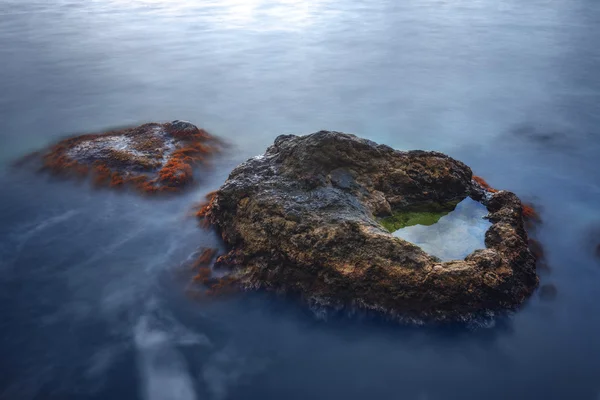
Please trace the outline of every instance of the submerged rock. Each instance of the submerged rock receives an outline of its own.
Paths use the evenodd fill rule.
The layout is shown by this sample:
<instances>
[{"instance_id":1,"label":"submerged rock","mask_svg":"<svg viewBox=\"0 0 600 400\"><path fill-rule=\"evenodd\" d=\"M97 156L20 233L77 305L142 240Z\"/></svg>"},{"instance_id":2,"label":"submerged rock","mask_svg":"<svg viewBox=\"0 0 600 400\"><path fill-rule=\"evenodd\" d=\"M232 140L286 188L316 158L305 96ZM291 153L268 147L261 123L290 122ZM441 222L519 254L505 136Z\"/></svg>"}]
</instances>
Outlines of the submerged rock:
<instances>
[{"instance_id":1,"label":"submerged rock","mask_svg":"<svg viewBox=\"0 0 600 400\"><path fill-rule=\"evenodd\" d=\"M218 146L216 139L203 130L188 122L176 120L170 123L149 123L137 127L96 134L88 134L66 139L39 153L43 164L42 169L63 176L72 176L79 177L92 176L96 185L115 187L130 186L144 193L176 192L193 181L193 167L202 163L217 150Z\"/></svg>"},{"instance_id":2,"label":"submerged rock","mask_svg":"<svg viewBox=\"0 0 600 400\"><path fill-rule=\"evenodd\" d=\"M230 247L229 253L219 258L216 264L231 266L239 284L246 289L260 289L300 295L310 306L338 309L357 308L400 319L426 321L463 321L484 314L518 307L538 285L534 257L528 248L521 201L513 193L502 191L492 193L473 180L471 169L462 163L438 152L401 151L344 133L322 131L306 136L283 135L277 138L264 155L252 158L234 169L225 183L214 195L202 214L220 232L223 239ZM486 204L492 225L485 234L485 249L476 250L464 259L442 262L415 245L395 237L379 222L404 210L434 210L445 204L456 204L469 195Z\"/></svg>"},{"instance_id":3,"label":"submerged rock","mask_svg":"<svg viewBox=\"0 0 600 400\"><path fill-rule=\"evenodd\" d=\"M539 292L540 299L546 301L550 301L556 299L558 292L557 287L553 284L544 284L544 285L540 287Z\"/></svg>"}]
</instances>

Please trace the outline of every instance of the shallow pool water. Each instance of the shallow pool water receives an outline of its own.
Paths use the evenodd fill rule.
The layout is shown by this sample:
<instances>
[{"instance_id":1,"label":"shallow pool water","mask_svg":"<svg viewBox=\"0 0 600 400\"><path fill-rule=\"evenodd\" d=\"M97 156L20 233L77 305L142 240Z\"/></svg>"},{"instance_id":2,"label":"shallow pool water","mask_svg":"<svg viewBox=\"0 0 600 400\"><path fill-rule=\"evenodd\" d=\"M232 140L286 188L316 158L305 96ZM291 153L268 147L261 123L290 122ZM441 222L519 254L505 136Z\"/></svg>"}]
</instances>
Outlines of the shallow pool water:
<instances>
[{"instance_id":1,"label":"shallow pool water","mask_svg":"<svg viewBox=\"0 0 600 400\"><path fill-rule=\"evenodd\" d=\"M483 218L489 213L484 205L467 197L457 205L455 209L446 215L441 217L437 222L431 225L413 225L395 231L393 235L417 245L430 254L439 258L443 261L462 259L475 250L485 248L485 233L492 223Z\"/></svg>"}]
</instances>

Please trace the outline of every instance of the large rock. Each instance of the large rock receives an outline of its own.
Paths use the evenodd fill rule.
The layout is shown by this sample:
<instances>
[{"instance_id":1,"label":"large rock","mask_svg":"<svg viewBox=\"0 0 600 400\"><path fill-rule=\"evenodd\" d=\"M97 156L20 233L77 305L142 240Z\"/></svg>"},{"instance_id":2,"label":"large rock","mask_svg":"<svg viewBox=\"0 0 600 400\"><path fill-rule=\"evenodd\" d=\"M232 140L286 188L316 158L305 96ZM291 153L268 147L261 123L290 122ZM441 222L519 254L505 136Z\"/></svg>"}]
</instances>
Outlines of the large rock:
<instances>
[{"instance_id":1,"label":"large rock","mask_svg":"<svg viewBox=\"0 0 600 400\"><path fill-rule=\"evenodd\" d=\"M365 309L396 318L417 321L458 321L500 310L513 309L522 303L538 285L534 258L527 246L527 235L523 227L522 206L516 195L505 191L489 193L472 179L472 172L468 166L441 153L420 151L399 151L349 134L323 131L305 136L284 135L278 137L264 155L253 158L236 167L211 201L206 217L218 229L231 251L218 259L218 264L231 266L241 285L246 288L298 294L313 307ZM485 236L486 249L476 250L463 260L442 262L410 243L394 237L381 224L379 219L399 211L458 202L468 196L486 204L492 224Z\"/></svg>"}]
</instances>

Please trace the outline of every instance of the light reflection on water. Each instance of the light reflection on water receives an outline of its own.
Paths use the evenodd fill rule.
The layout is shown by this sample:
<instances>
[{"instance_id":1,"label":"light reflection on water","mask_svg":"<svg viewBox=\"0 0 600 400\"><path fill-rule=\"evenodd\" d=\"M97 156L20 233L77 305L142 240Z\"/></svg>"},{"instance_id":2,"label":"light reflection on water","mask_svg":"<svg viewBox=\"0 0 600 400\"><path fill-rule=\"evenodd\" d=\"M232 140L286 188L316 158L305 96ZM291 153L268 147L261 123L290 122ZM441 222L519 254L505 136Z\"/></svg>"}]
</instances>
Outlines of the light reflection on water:
<instances>
[{"instance_id":1,"label":"light reflection on water","mask_svg":"<svg viewBox=\"0 0 600 400\"><path fill-rule=\"evenodd\" d=\"M486 208L482 204L467 197L456 206L455 210L440 218L438 222L430 226L416 225L403 228L394 232L394 236L404 239L421 247L424 251L445 261L463 259L475 250L485 248L485 233L492 224L484 218L488 213Z\"/></svg>"},{"instance_id":2,"label":"light reflection on water","mask_svg":"<svg viewBox=\"0 0 600 400\"><path fill-rule=\"evenodd\" d=\"M276 0L272 1L260 0L234 0L218 1L212 0L200 2L178 0L174 1L156 0L139 0L131 1L115 0L103 1L95 1L100 8L113 12L121 10L131 10L166 17L175 16L180 21L186 21L181 19L182 15L188 15L188 21L195 21L200 17L208 17L205 22L211 27L222 29L245 29L257 31L267 31L271 30L291 31L305 29L316 21L319 14L325 10L328 0L319 0L308 2L296 0Z\"/></svg>"}]
</instances>

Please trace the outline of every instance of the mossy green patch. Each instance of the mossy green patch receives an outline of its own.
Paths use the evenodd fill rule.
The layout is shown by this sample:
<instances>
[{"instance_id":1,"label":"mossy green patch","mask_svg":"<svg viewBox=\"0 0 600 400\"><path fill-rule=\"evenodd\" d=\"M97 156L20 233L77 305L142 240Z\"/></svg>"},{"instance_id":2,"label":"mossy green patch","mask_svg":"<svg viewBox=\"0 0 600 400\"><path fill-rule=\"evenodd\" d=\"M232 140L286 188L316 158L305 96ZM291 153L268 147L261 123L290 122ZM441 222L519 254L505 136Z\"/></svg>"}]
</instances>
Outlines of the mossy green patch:
<instances>
[{"instance_id":1,"label":"mossy green patch","mask_svg":"<svg viewBox=\"0 0 600 400\"><path fill-rule=\"evenodd\" d=\"M398 210L394 211L392 215L379 220L380 224L391 233L406 227L416 225L422 225L429 226L434 224L439 221L439 219L454 210L459 201L441 204L439 203L429 203Z\"/></svg>"}]
</instances>

